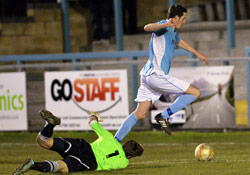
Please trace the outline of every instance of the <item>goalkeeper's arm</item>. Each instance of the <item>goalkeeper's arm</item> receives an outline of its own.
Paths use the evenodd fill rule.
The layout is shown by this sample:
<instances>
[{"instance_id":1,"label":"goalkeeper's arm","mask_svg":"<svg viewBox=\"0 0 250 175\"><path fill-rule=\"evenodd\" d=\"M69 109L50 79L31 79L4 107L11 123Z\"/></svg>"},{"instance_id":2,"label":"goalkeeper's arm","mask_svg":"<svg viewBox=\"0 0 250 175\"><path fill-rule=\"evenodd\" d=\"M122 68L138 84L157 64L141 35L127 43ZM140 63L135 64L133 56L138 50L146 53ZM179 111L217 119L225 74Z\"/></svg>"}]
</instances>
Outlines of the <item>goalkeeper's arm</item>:
<instances>
[{"instance_id":1,"label":"goalkeeper's arm","mask_svg":"<svg viewBox=\"0 0 250 175\"><path fill-rule=\"evenodd\" d=\"M91 116L91 112L90 115L89 124L93 130L98 136L99 137L108 136L106 135L111 135L113 138L113 135L108 131L104 129L98 121L104 121L99 117L99 113L98 115L92 113L92 114Z\"/></svg>"}]
</instances>

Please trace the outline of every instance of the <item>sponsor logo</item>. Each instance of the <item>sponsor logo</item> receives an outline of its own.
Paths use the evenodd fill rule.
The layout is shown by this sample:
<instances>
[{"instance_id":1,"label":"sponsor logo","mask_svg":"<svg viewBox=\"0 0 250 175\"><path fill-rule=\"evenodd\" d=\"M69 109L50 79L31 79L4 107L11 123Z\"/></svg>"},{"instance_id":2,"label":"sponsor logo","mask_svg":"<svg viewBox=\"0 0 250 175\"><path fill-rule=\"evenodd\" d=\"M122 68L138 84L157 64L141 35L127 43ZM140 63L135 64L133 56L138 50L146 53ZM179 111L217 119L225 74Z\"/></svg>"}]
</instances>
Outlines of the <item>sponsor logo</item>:
<instances>
[{"instance_id":1,"label":"sponsor logo","mask_svg":"<svg viewBox=\"0 0 250 175\"><path fill-rule=\"evenodd\" d=\"M90 110L85 108L80 105L83 102L100 102L104 103L108 101L113 103L109 106L99 110L96 112L103 112L108 110L112 108L120 101L121 101L121 96L119 96L119 92L120 90L118 85L116 84L120 83L120 78L118 77L111 77L113 78L108 77L108 78L103 77L101 78L78 78L73 81L73 83L68 79L64 79L63 81L57 80L59 79L54 79L51 84L50 91L51 89L51 96L53 100L57 102L60 101L68 101L73 100L74 104L79 108L84 111L88 111Z\"/></svg>"},{"instance_id":2,"label":"sponsor logo","mask_svg":"<svg viewBox=\"0 0 250 175\"><path fill-rule=\"evenodd\" d=\"M25 97L21 94L12 94L8 88L5 94L0 94L0 111L12 111L12 110L16 111L20 111L24 109L24 103L23 98Z\"/></svg>"}]
</instances>

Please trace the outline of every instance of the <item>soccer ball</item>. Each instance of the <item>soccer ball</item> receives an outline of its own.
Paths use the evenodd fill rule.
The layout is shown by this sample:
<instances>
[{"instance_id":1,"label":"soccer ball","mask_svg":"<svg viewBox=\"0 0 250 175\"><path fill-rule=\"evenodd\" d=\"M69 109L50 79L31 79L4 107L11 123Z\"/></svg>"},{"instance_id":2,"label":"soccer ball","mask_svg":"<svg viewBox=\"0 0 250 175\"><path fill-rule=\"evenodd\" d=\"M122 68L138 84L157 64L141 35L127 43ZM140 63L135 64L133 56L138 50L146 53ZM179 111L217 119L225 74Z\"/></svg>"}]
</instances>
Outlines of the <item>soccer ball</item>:
<instances>
[{"instance_id":1,"label":"soccer ball","mask_svg":"<svg viewBox=\"0 0 250 175\"><path fill-rule=\"evenodd\" d=\"M203 143L199 145L198 145L195 150L195 156L198 161L207 161L211 160L214 156L214 150L210 145Z\"/></svg>"}]
</instances>

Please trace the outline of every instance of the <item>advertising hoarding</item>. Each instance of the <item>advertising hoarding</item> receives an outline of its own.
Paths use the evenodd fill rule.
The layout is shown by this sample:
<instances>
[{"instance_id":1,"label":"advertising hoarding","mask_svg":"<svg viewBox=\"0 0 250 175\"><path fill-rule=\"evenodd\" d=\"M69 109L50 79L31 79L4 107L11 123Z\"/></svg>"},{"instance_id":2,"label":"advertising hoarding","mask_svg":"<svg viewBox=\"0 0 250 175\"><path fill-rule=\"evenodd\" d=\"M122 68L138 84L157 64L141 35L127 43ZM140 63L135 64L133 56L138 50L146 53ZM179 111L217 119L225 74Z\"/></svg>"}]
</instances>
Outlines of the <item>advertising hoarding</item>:
<instances>
[{"instance_id":1,"label":"advertising hoarding","mask_svg":"<svg viewBox=\"0 0 250 175\"><path fill-rule=\"evenodd\" d=\"M128 103L128 95L127 74L127 70L96 70L92 71L75 71L45 72L45 99L46 109L51 111L51 112L62 119L62 124L54 129L59 130L90 130L88 123L88 111L94 111L99 112L104 120L102 125L105 129L112 130L118 129L122 122L127 116L129 114Z\"/></svg>"},{"instance_id":2,"label":"advertising hoarding","mask_svg":"<svg viewBox=\"0 0 250 175\"><path fill-rule=\"evenodd\" d=\"M0 73L0 130L5 131L17 131L26 130L28 129L27 122L27 110L26 89L26 75L23 71L18 73Z\"/></svg>"},{"instance_id":3,"label":"advertising hoarding","mask_svg":"<svg viewBox=\"0 0 250 175\"><path fill-rule=\"evenodd\" d=\"M231 128L235 127L235 118L234 97L234 93L233 74L234 66L213 66L209 67L175 67L171 69L170 74L171 76L179 78L188 82L200 89L201 94L199 98L192 104L187 107L183 110L186 117L186 121L183 120L182 124L182 128L207 128L205 129L214 128ZM163 98L159 98L165 101L157 101L153 104L155 108L162 111L169 107L169 103L173 103L176 98L182 94L169 94L165 93ZM174 114L171 120L174 124L178 124L180 120L179 119L177 123ZM154 115L157 115L153 112L151 118L153 124L154 122Z\"/></svg>"}]
</instances>

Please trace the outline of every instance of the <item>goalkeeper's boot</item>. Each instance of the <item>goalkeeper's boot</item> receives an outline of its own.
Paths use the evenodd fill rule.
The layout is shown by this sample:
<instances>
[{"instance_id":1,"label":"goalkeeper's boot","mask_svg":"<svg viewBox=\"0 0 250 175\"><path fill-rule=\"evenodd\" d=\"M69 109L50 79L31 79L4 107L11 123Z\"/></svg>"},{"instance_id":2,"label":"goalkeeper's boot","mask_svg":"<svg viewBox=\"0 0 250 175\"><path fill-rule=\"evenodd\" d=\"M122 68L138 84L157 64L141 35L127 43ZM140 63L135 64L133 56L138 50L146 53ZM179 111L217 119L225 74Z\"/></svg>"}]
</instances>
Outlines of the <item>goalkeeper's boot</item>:
<instances>
[{"instance_id":1,"label":"goalkeeper's boot","mask_svg":"<svg viewBox=\"0 0 250 175\"><path fill-rule=\"evenodd\" d=\"M91 116L89 117L95 117L96 118L98 122L102 122L103 120L100 116L100 114L98 112L90 111L87 113Z\"/></svg>"},{"instance_id":2,"label":"goalkeeper's boot","mask_svg":"<svg viewBox=\"0 0 250 175\"><path fill-rule=\"evenodd\" d=\"M167 118L167 120L162 117L161 113L160 113L155 116L155 120L156 120L158 124L160 124L162 130L169 135L172 135L171 131L169 127L169 123Z\"/></svg>"},{"instance_id":3,"label":"goalkeeper's boot","mask_svg":"<svg viewBox=\"0 0 250 175\"><path fill-rule=\"evenodd\" d=\"M40 110L39 113L40 116L50 124L53 125L60 125L61 121L61 119L53 115L50 111L46 110Z\"/></svg>"},{"instance_id":4,"label":"goalkeeper's boot","mask_svg":"<svg viewBox=\"0 0 250 175\"><path fill-rule=\"evenodd\" d=\"M24 173L28 171L28 169L29 171L31 167L34 166L34 161L32 159L28 158L26 158L26 159L20 167L16 169L14 173L12 174L15 175L19 175Z\"/></svg>"}]
</instances>

